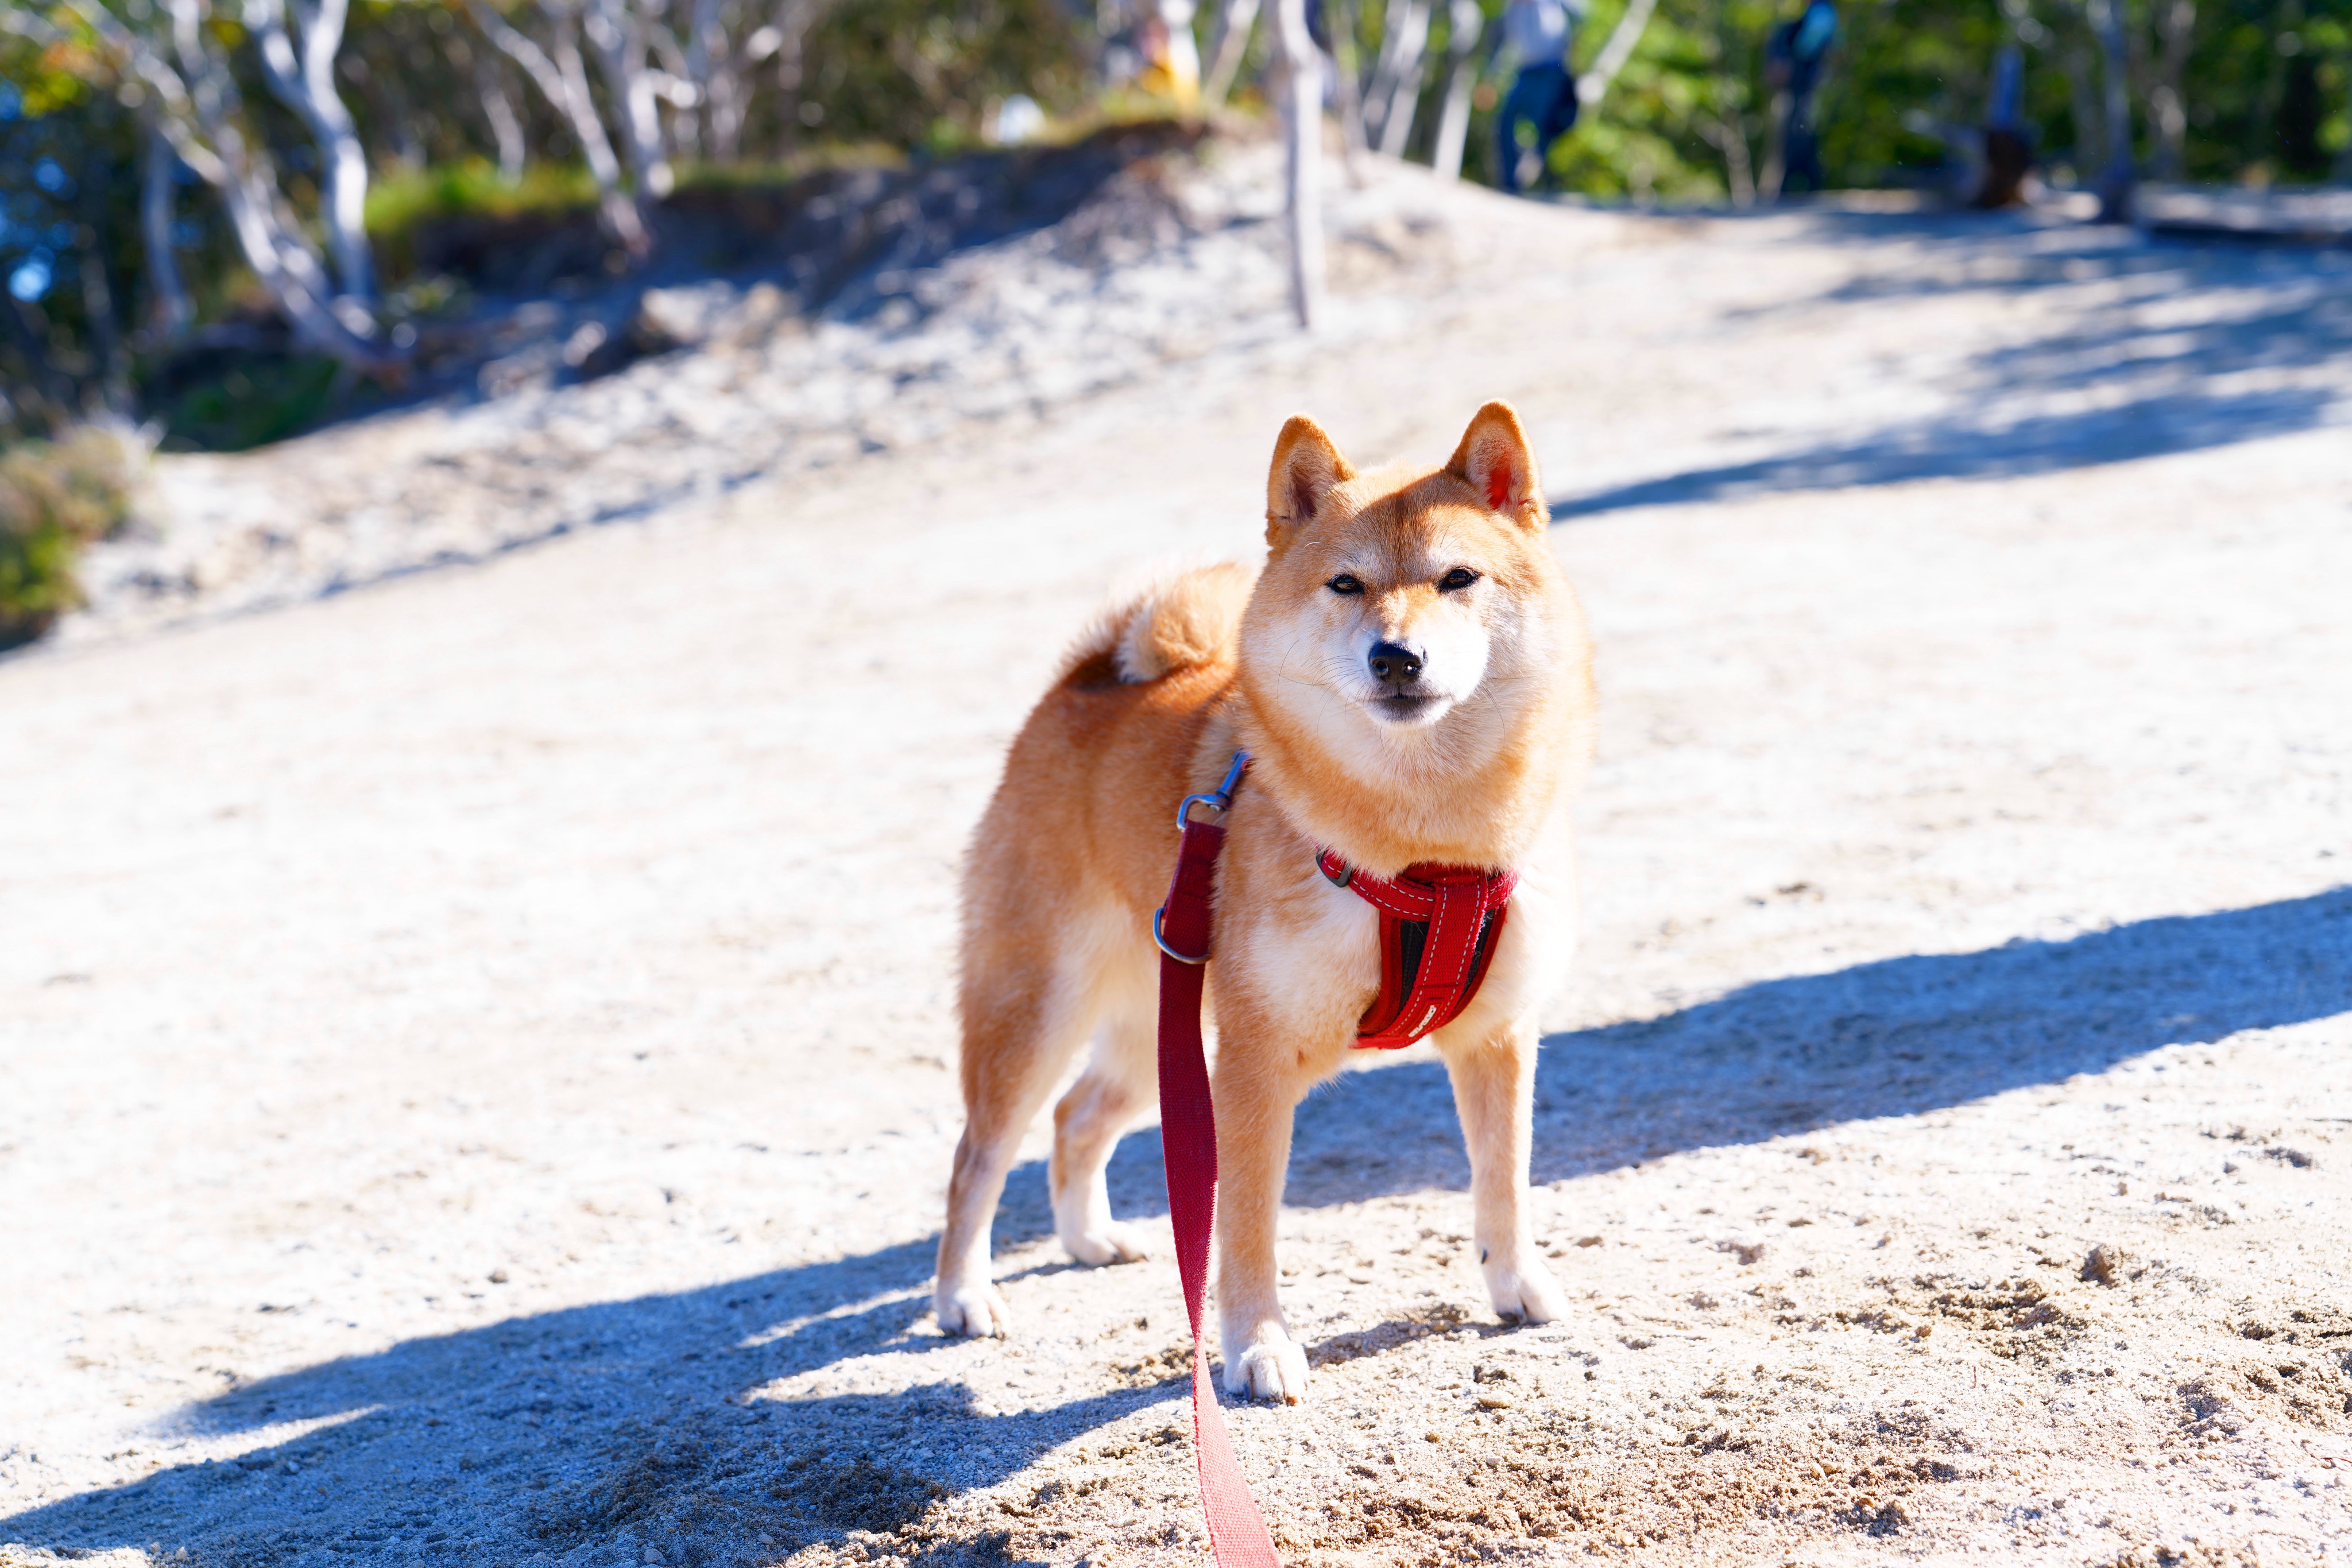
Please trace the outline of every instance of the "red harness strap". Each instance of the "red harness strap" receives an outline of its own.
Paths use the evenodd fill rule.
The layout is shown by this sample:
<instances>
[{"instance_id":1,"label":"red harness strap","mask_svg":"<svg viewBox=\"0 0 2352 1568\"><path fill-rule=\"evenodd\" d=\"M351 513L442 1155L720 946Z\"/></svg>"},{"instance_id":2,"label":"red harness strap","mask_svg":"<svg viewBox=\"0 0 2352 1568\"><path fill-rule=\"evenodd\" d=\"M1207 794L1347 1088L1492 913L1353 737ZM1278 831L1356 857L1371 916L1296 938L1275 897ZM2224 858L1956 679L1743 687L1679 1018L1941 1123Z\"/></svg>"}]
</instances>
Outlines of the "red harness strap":
<instances>
[{"instance_id":1,"label":"red harness strap","mask_svg":"<svg viewBox=\"0 0 2352 1568\"><path fill-rule=\"evenodd\" d=\"M1514 873L1420 862L1395 879L1382 879L1350 868L1336 852L1327 850L1318 854L1318 866L1331 883L1354 892L1379 911L1381 979L1380 994L1360 1021L1357 1049L1389 1049L1407 1047L1449 1022L1468 1007L1483 983L1506 920L1517 878Z\"/></svg>"},{"instance_id":2,"label":"red harness strap","mask_svg":"<svg viewBox=\"0 0 2352 1568\"><path fill-rule=\"evenodd\" d=\"M1214 793L1186 797L1177 814L1183 836L1167 902L1154 916L1153 934L1161 953L1159 1028L1159 1069L1164 1167L1178 1260L1193 1340L1192 1379L1196 1462L1212 1547L1218 1568L1281 1568L1267 1531L1233 1453L1201 1339L1217 1173L1216 1134L1202 1033L1202 975L1211 946L1214 866L1225 835L1222 824L1191 821L1190 810L1198 802L1223 813L1249 763L1246 754L1237 753L1224 779Z\"/></svg>"}]
</instances>

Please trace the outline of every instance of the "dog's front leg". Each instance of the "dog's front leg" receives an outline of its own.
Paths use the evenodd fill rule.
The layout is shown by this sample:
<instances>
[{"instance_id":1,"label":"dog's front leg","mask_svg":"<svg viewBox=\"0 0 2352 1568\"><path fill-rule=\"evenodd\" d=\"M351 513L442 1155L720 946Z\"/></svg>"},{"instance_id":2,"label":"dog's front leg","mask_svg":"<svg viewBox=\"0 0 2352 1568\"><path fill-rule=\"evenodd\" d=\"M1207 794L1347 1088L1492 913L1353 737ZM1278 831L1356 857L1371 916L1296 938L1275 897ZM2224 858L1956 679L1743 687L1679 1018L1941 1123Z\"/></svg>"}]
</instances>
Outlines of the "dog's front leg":
<instances>
[{"instance_id":1,"label":"dog's front leg","mask_svg":"<svg viewBox=\"0 0 2352 1568\"><path fill-rule=\"evenodd\" d=\"M1305 1395L1307 1369L1304 1348L1291 1340L1277 1298L1276 1239L1295 1111L1307 1081L1268 1059L1280 1053L1261 1049L1256 1030L1239 1031L1228 1027L1223 1032L1213 1088L1218 1143L1219 1185L1216 1217L1219 1263L1217 1283L1226 1391L1233 1394L1297 1404Z\"/></svg>"},{"instance_id":2,"label":"dog's front leg","mask_svg":"<svg viewBox=\"0 0 2352 1568\"><path fill-rule=\"evenodd\" d=\"M1475 1239L1494 1307L1504 1319L1537 1322L1553 1321L1566 1312L1566 1298L1533 1244L1527 1199L1532 1134L1533 1083L1538 1045L1537 1030L1530 1020L1496 1030L1486 1038L1442 1044L1472 1167Z\"/></svg>"}]
</instances>

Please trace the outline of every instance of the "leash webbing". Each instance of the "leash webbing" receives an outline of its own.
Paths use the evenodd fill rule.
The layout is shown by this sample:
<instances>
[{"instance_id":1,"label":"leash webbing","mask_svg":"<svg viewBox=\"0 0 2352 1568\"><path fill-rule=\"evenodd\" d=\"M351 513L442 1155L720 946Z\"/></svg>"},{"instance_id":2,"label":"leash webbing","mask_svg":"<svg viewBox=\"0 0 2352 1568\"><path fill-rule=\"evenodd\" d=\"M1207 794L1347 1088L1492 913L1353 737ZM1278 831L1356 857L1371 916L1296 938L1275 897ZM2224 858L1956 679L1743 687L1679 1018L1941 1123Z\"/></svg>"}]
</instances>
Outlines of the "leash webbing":
<instances>
[{"instance_id":1,"label":"leash webbing","mask_svg":"<svg viewBox=\"0 0 2352 1568\"><path fill-rule=\"evenodd\" d=\"M1204 970L1211 945L1214 867L1226 833L1221 823L1190 821L1190 809L1196 801L1223 811L1247 767L1247 755L1239 753L1217 792L1188 798L1178 809L1183 835L1168 899L1153 924L1161 956L1159 1003L1159 1073L1164 1169L1176 1250L1192 1337L1192 1380L1194 1442L1201 1495L1217 1568L1281 1568L1268 1531L1234 1457L1211 1375L1202 1337L1205 1286L1214 1216L1217 1167L1216 1133L1201 1026Z\"/></svg>"}]
</instances>

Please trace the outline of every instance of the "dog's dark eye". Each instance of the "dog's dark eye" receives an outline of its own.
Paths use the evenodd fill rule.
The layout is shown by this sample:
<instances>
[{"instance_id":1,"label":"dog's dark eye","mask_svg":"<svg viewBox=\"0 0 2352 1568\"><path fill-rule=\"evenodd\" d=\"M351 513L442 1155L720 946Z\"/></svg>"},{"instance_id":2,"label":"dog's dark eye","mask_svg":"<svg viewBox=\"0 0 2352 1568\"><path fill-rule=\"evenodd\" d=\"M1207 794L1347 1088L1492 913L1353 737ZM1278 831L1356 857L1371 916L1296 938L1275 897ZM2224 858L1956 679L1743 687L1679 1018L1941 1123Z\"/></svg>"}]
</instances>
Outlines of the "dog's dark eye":
<instances>
[{"instance_id":1,"label":"dog's dark eye","mask_svg":"<svg viewBox=\"0 0 2352 1568\"><path fill-rule=\"evenodd\" d=\"M1468 587L1479 580L1480 574L1466 568L1454 568L1439 582L1440 591L1449 592Z\"/></svg>"},{"instance_id":2,"label":"dog's dark eye","mask_svg":"<svg viewBox=\"0 0 2352 1568\"><path fill-rule=\"evenodd\" d=\"M1363 584L1351 575L1340 574L1328 580L1327 586L1331 591L1344 596L1360 594L1363 591Z\"/></svg>"}]
</instances>

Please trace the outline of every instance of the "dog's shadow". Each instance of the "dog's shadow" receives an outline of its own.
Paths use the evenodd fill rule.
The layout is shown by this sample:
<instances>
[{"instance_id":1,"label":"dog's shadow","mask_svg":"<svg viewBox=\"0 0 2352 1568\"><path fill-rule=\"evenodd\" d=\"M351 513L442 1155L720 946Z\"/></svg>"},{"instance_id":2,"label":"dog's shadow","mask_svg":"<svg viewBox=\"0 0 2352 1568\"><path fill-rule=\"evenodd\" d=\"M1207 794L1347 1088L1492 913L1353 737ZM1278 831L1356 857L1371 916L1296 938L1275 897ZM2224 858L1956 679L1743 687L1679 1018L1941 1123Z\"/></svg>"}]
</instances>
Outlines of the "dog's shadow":
<instances>
[{"instance_id":1,"label":"dog's shadow","mask_svg":"<svg viewBox=\"0 0 2352 1568\"><path fill-rule=\"evenodd\" d=\"M1979 953L1898 957L1819 975L1762 982L1659 1019L1548 1037L1538 1064L1533 1179L1546 1184L1687 1149L1759 1141L1837 1124L1931 1110L2104 1069L2165 1044L2216 1041L2234 1033L2352 1012L2352 886L2248 909L2143 921L2056 942L2021 940ZM1396 1193L1466 1186L1469 1174L1445 1073L1424 1050L1387 1065L1342 1075L1299 1109L1285 1201L1308 1208ZM1166 1212L1155 1129L1126 1139L1112 1162L1114 1203L1123 1214ZM1024 1169L1005 1235L1024 1239L1050 1231L1043 1168Z\"/></svg>"},{"instance_id":2,"label":"dog's shadow","mask_svg":"<svg viewBox=\"0 0 2352 1568\"><path fill-rule=\"evenodd\" d=\"M939 1488L984 1487L1018 1472L1043 1448L1181 1393L1178 1375L1031 1412L988 1413L953 1375L952 1357L989 1352L921 1336L935 1242L928 1239L693 1290L539 1314L303 1369L198 1403L180 1417L197 1432L271 1437L240 1460L170 1468L136 1483L44 1504L0 1522L0 1538L73 1550L187 1544L199 1561L297 1563L334 1559L520 1563L541 1553L586 1562L646 1534L673 1565L734 1560L764 1532L778 1546L917 1518ZM2157 1048L2352 1012L2352 886L2310 897L1958 955L1907 957L1755 985L1661 1019L1548 1039L1538 1073L1535 1177L1552 1181L1684 1149L1770 1138L1845 1122L1927 1110L2107 1068ZM1465 1184L1467 1172L1442 1068L1412 1058L1343 1078L1300 1109L1287 1199L1301 1207ZM904 1393L825 1392L789 1402L741 1402L745 1391L880 1353L944 1350L941 1376ZM1127 1214L1165 1213L1156 1132L1125 1139L1112 1164L1113 1200ZM1010 1184L998 1239L1015 1243L1050 1231L1042 1168L1027 1166ZM1011 1561L985 1541L916 1548L935 1563ZM1354 1343L1320 1347L1325 1357L1364 1353Z\"/></svg>"}]
</instances>

